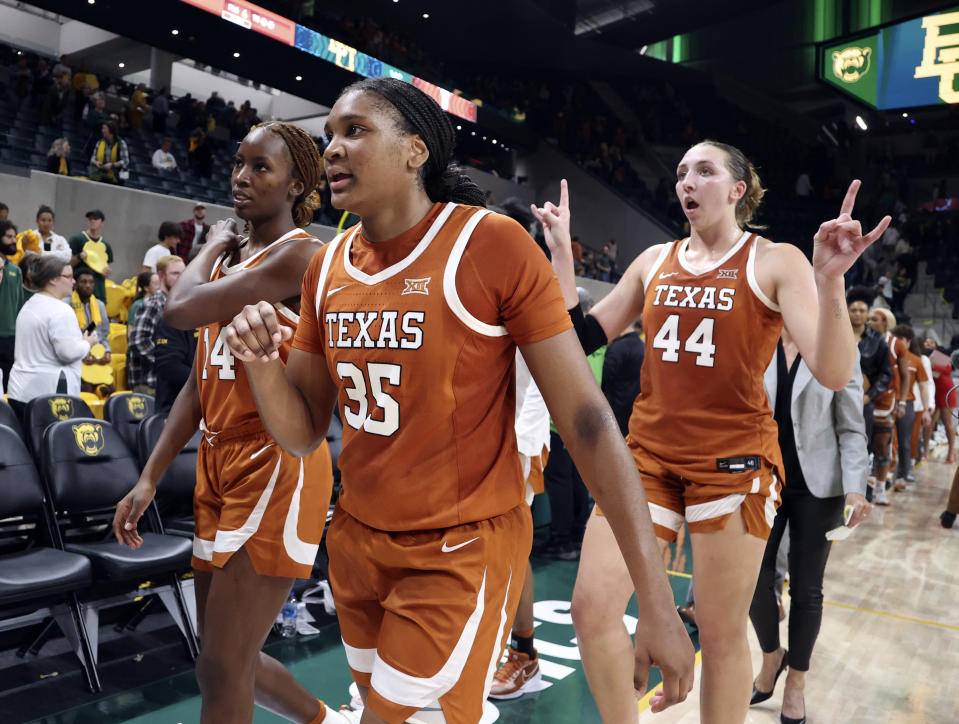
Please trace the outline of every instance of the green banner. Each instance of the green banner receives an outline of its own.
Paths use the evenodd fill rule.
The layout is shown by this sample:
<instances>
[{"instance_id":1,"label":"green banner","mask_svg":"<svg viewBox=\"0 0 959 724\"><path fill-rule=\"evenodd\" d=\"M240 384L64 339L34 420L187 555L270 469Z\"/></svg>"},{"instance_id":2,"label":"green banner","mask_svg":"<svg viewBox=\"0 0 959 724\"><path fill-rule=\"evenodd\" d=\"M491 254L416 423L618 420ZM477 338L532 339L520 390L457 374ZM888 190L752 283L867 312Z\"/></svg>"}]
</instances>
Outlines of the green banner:
<instances>
[{"instance_id":1,"label":"green banner","mask_svg":"<svg viewBox=\"0 0 959 724\"><path fill-rule=\"evenodd\" d=\"M824 47L822 58L822 75L823 79L845 92L855 96L874 108L877 106L877 80L879 61L877 54L878 34L873 34L840 44Z\"/></svg>"}]
</instances>

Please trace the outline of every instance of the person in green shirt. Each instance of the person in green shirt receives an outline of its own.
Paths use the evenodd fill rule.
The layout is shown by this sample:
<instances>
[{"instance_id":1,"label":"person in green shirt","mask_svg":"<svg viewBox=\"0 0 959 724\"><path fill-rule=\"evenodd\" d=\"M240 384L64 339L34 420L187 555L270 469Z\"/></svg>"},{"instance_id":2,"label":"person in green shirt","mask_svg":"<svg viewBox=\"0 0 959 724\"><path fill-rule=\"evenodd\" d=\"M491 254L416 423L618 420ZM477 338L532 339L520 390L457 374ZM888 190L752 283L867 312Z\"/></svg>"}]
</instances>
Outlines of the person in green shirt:
<instances>
[{"instance_id":1,"label":"person in green shirt","mask_svg":"<svg viewBox=\"0 0 959 724\"><path fill-rule=\"evenodd\" d=\"M95 209L87 212L88 229L70 237L69 241L72 257L70 262L74 269L75 274L83 269L91 269L94 273L94 296L106 303L106 294L105 279L110 276L111 270L109 265L113 262L113 253L111 245L103 239L102 230L106 218L100 209ZM89 256L90 264L86 263Z\"/></svg>"},{"instance_id":2,"label":"person in green shirt","mask_svg":"<svg viewBox=\"0 0 959 724\"><path fill-rule=\"evenodd\" d=\"M21 270L18 265L9 261L7 257L16 253L16 240L17 228L13 223L3 219L0 223L0 391L1 393L8 381L14 358L16 318L25 301Z\"/></svg>"}]
</instances>

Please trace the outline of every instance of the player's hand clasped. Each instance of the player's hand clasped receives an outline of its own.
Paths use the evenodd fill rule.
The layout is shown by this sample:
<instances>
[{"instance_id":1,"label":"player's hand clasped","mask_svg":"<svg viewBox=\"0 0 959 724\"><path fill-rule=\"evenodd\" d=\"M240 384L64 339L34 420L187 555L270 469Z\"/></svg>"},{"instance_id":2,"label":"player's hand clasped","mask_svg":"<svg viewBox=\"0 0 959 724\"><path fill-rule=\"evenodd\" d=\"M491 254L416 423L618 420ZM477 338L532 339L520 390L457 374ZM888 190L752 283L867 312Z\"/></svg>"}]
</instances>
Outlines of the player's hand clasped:
<instances>
[{"instance_id":1,"label":"player's hand clasped","mask_svg":"<svg viewBox=\"0 0 959 724\"><path fill-rule=\"evenodd\" d=\"M279 324L273 304L262 301L254 305L247 305L225 329L225 340L234 356L244 362L256 361L267 362L279 359L279 348L283 342L291 338L293 332L290 328Z\"/></svg>"}]
</instances>

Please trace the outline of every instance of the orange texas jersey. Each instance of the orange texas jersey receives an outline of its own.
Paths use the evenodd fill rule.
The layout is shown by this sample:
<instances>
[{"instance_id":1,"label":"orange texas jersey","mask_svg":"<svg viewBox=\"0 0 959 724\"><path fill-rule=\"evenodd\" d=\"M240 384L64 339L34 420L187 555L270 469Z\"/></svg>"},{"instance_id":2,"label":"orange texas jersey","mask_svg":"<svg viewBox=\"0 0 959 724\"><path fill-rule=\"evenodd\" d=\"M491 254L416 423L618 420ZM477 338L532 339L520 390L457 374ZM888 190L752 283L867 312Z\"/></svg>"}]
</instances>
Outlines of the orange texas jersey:
<instances>
[{"instance_id":1,"label":"orange texas jersey","mask_svg":"<svg viewBox=\"0 0 959 724\"><path fill-rule=\"evenodd\" d=\"M572 327L550 263L523 228L511 219L479 208L451 203L435 205L421 222L395 239L370 244L354 226L317 253L303 281L301 318L293 346L324 357L329 373L339 389L338 406L345 430L339 463L344 489L338 504L369 527L387 531L424 530L454 526L498 516L524 502L525 484L519 462L514 430L516 346L542 341Z\"/></svg>"},{"instance_id":2,"label":"orange texas jersey","mask_svg":"<svg viewBox=\"0 0 959 724\"><path fill-rule=\"evenodd\" d=\"M199 331L196 359L196 370L204 429L216 434L228 428L259 421L259 417L243 364L235 359L225 341L224 330L231 320L205 325ZM243 273L261 263L269 253L281 245L302 239L313 239L312 235L297 227L247 259L232 266L228 265L225 258L218 261L211 275L211 281L224 276ZM295 330L299 316L278 301L274 305L280 323ZM285 365L291 344L288 340L280 347L280 357Z\"/></svg>"},{"instance_id":3,"label":"orange texas jersey","mask_svg":"<svg viewBox=\"0 0 959 724\"><path fill-rule=\"evenodd\" d=\"M629 425L629 445L655 454L677 474L698 482L718 473L732 484L737 464L727 467L720 459L762 456L782 470L777 430L763 385L764 372L775 352L783 321L778 307L764 295L755 279L754 266L759 237L746 232L720 261L705 269L695 270L684 258L689 239L666 245L645 281L643 327L646 333L646 356L641 372L641 392L635 402Z\"/></svg>"}]
</instances>

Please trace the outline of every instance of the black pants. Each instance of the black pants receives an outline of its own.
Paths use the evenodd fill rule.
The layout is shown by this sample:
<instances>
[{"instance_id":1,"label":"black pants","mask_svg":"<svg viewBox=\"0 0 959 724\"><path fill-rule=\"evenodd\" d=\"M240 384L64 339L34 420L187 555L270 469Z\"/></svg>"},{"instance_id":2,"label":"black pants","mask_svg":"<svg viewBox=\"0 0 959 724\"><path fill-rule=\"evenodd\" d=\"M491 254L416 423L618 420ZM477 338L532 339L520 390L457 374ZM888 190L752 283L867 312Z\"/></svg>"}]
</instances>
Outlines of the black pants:
<instances>
[{"instance_id":1,"label":"black pants","mask_svg":"<svg viewBox=\"0 0 959 724\"><path fill-rule=\"evenodd\" d=\"M804 486L797 491L786 486L783 492L783 501L777 513L765 551L757 585L751 605L750 616L762 650L767 653L776 652L780 646L778 609L775 593L776 557L785 527L789 522L791 542L789 557L789 588L791 599L788 627L789 637L789 667L801 671L808 671L811 655L821 625L823 601L822 582L831 544L824 536L827 531L841 524L845 497L816 498Z\"/></svg>"},{"instance_id":2,"label":"black pants","mask_svg":"<svg viewBox=\"0 0 959 724\"><path fill-rule=\"evenodd\" d=\"M544 475L544 486L549 498L551 511L551 540L560 543L577 542L581 541L590 512L590 495L572 460L560 436L551 430L550 452Z\"/></svg>"},{"instance_id":3,"label":"black pants","mask_svg":"<svg viewBox=\"0 0 959 724\"><path fill-rule=\"evenodd\" d=\"M2 372L2 390L7 390L9 386L10 372L14 363L15 336L0 336L0 372Z\"/></svg>"}]
</instances>

